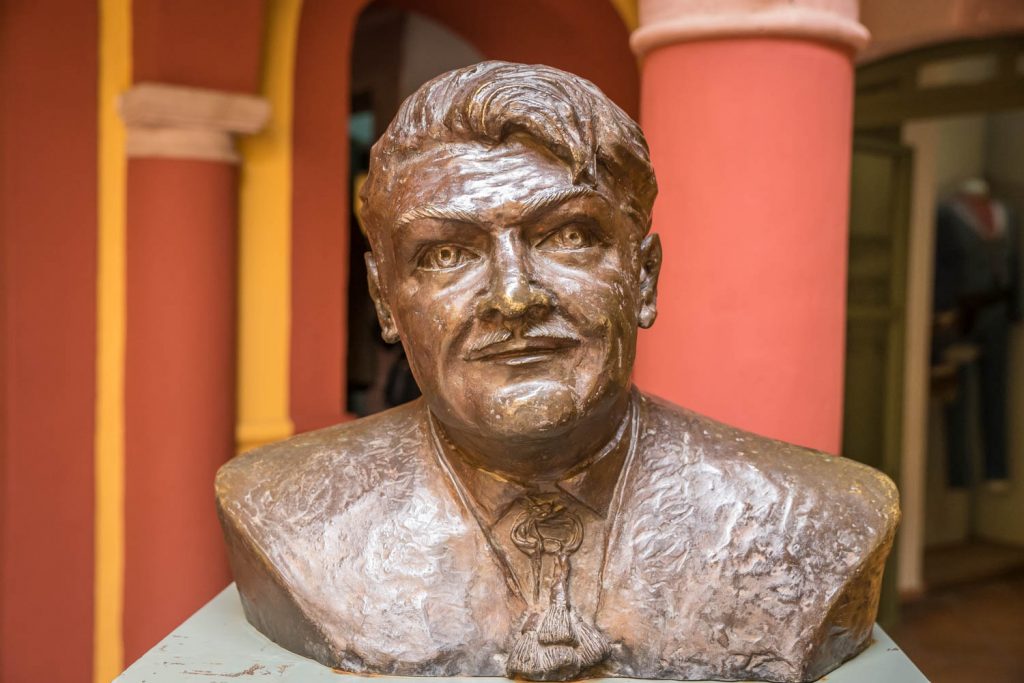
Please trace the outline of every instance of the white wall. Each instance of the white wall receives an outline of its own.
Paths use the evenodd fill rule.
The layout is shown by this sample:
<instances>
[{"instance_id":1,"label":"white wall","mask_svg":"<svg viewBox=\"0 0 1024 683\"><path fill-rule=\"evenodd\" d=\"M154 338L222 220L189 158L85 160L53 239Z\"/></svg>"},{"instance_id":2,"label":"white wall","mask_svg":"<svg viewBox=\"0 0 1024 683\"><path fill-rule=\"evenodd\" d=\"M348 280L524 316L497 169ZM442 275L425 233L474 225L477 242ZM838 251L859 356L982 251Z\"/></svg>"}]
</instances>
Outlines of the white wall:
<instances>
[{"instance_id":1,"label":"white wall","mask_svg":"<svg viewBox=\"0 0 1024 683\"><path fill-rule=\"evenodd\" d=\"M409 12L405 23L403 39L403 57L399 80L399 101L403 100L410 95L422 84L440 74L453 69L476 63L484 59L480 52L466 40L442 24L415 12Z\"/></svg>"},{"instance_id":2,"label":"white wall","mask_svg":"<svg viewBox=\"0 0 1024 683\"><path fill-rule=\"evenodd\" d=\"M970 177L977 177L985 174L986 166L985 158L986 140L986 115L974 115L930 120L921 125L934 125L938 130L938 138L935 153L935 188L941 198L954 191L961 180Z\"/></svg>"}]
</instances>

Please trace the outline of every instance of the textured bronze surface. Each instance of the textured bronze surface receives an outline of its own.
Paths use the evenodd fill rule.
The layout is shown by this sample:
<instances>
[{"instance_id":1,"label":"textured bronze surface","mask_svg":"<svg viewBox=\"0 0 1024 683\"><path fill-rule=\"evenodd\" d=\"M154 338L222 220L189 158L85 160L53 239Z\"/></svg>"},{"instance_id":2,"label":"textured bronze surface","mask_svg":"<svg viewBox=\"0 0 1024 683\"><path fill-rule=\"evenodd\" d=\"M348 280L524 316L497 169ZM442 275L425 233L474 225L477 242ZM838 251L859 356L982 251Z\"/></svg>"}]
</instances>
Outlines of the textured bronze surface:
<instances>
[{"instance_id":1,"label":"textured bronze surface","mask_svg":"<svg viewBox=\"0 0 1024 683\"><path fill-rule=\"evenodd\" d=\"M896 488L884 475L857 463L743 432L640 393L630 383L638 327L653 325L661 254L657 236L648 232L656 185L640 128L589 82L547 67L488 62L440 76L410 97L374 150L364 192L364 217L373 251L366 256L372 293L386 340L402 341L424 398L375 416L302 435L242 455L221 468L216 498L246 616L259 630L289 649L345 671L410 675L499 675L544 681L596 675L652 678L795 681L814 680L865 648L877 608L880 579L899 516Z\"/></svg>"}]
</instances>

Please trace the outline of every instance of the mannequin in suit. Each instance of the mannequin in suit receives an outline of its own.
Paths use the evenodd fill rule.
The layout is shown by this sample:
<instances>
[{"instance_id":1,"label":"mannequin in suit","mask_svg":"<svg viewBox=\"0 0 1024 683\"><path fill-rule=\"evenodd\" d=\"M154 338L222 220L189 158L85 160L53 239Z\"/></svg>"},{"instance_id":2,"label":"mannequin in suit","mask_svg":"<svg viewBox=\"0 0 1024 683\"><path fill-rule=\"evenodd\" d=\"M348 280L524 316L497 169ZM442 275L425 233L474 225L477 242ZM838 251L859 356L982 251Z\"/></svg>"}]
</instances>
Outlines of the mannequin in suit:
<instances>
[{"instance_id":1,"label":"mannequin in suit","mask_svg":"<svg viewBox=\"0 0 1024 683\"><path fill-rule=\"evenodd\" d=\"M983 446L981 478L996 491L1006 487L1008 478L1008 370L1011 328L1022 316L1021 280L1019 270L1018 240L1014 218L1006 204L993 195L987 181L981 178L968 178L960 184L956 193L944 200L937 209L934 287L935 320L953 324L937 325L933 340L935 361L956 365L957 388L953 399L944 406L948 456L947 482L953 488L967 488L978 479L971 471L970 438L972 417L978 418ZM977 379L979 416L972 415L968 392L973 377Z\"/></svg>"},{"instance_id":2,"label":"mannequin in suit","mask_svg":"<svg viewBox=\"0 0 1024 683\"><path fill-rule=\"evenodd\" d=\"M240 456L223 467L217 481L218 505L243 605L250 623L286 648L346 671L411 675L500 675L537 680L562 680L586 675L813 681L866 646L877 607L880 579L899 515L896 490L884 475L857 463L746 433L643 394L630 381L638 328L654 324L661 253L658 236L648 232L656 184L640 128L589 82L549 67L487 62L441 75L411 96L374 149L363 195L369 282L385 340L402 342L424 397L378 415L288 439Z\"/></svg>"}]
</instances>

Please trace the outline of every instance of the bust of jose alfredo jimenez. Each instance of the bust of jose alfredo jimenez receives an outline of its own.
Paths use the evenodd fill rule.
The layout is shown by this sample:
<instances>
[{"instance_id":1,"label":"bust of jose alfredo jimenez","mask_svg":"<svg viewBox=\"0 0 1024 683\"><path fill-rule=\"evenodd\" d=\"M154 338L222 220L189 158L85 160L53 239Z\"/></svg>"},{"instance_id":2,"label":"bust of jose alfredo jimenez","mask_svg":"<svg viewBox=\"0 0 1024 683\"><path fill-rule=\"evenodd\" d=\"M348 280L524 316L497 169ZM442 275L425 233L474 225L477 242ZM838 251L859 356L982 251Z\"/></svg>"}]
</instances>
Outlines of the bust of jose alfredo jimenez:
<instances>
[{"instance_id":1,"label":"bust of jose alfredo jimenez","mask_svg":"<svg viewBox=\"0 0 1024 683\"><path fill-rule=\"evenodd\" d=\"M630 382L638 329L654 324L661 246L648 227L657 186L641 129L590 82L544 66L488 62L443 74L408 98L374 150L363 193L370 287L386 341L401 341L424 397L385 413L305 434L246 453L223 466L217 478L218 507L246 616L257 629L290 650L344 671L409 675L481 675L556 681L590 675L648 678L813 681L866 647L877 608L881 575L899 517L895 486L883 475L861 464L743 432L639 392Z\"/></svg>"}]
</instances>

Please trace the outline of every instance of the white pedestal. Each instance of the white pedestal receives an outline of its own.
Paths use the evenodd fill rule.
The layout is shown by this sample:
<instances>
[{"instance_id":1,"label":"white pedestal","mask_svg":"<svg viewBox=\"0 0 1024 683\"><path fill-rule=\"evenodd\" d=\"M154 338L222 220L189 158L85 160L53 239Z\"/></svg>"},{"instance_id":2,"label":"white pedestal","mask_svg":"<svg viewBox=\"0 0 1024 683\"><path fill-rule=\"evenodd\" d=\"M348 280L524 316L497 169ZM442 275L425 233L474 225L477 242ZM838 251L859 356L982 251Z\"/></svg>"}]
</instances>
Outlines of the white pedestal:
<instances>
[{"instance_id":1,"label":"white pedestal","mask_svg":"<svg viewBox=\"0 0 1024 683\"><path fill-rule=\"evenodd\" d=\"M251 680L272 683L438 683L442 679L379 676L367 677L339 673L316 662L287 651L260 634L245 620L237 592L232 584L143 656L116 679L116 683L167 683L191 680L206 683L234 683ZM826 676L828 683L928 683L926 679L886 634L876 625L874 632L874 641L865 652ZM505 678L447 678L444 683L509 683ZM599 679L605 683L625 683L632 679Z\"/></svg>"}]
</instances>

